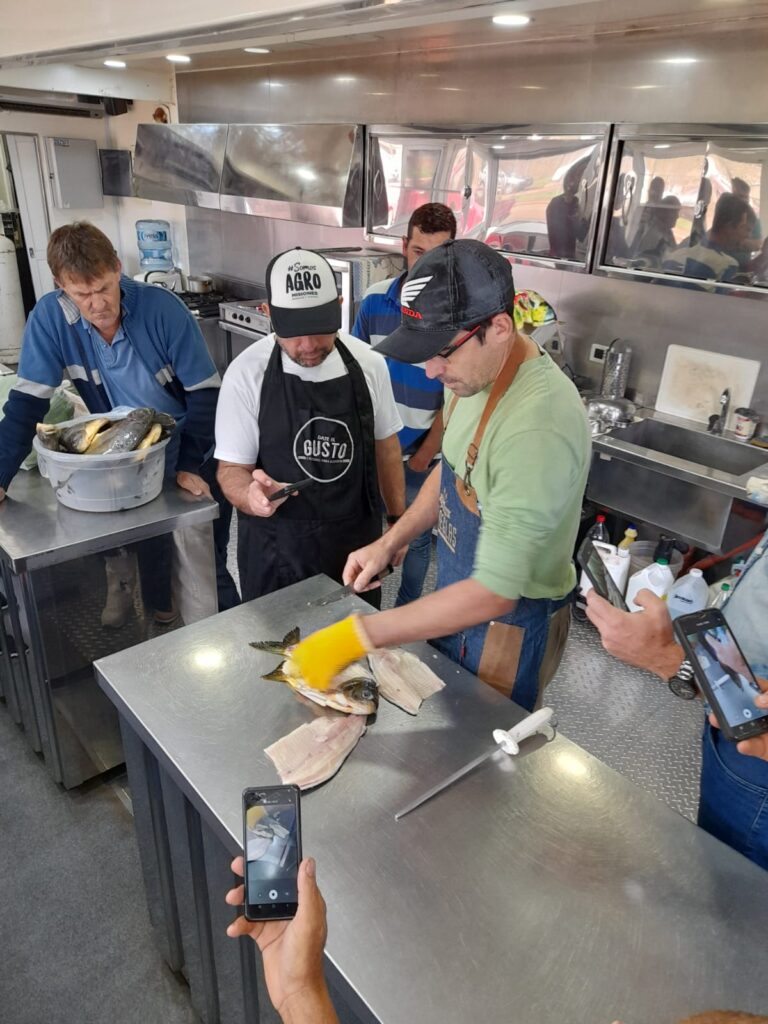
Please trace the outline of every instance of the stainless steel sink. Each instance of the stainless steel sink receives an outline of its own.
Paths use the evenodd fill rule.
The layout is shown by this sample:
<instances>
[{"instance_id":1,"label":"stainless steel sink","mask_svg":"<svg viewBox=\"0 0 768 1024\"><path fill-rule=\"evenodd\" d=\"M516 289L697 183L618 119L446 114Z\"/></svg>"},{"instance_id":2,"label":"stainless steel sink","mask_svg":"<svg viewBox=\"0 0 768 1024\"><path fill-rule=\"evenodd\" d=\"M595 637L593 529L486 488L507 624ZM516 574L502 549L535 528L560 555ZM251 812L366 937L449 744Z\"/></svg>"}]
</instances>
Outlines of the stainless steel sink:
<instances>
[{"instance_id":1,"label":"stainless steel sink","mask_svg":"<svg viewBox=\"0 0 768 1024\"><path fill-rule=\"evenodd\" d=\"M767 451L724 437L686 428L656 419L647 418L633 423L624 428L611 430L610 436L622 441L629 442L653 452L675 457L697 465L737 477L748 476L768 461Z\"/></svg>"},{"instance_id":2,"label":"stainless steel sink","mask_svg":"<svg viewBox=\"0 0 768 1024\"><path fill-rule=\"evenodd\" d=\"M593 439L593 460L587 491L591 500L674 533L712 551L726 550L759 532L761 517L739 515L738 504L747 500L746 482L751 475L768 476L768 452L728 437L709 435L703 425L653 413L623 428L615 428Z\"/></svg>"}]
</instances>

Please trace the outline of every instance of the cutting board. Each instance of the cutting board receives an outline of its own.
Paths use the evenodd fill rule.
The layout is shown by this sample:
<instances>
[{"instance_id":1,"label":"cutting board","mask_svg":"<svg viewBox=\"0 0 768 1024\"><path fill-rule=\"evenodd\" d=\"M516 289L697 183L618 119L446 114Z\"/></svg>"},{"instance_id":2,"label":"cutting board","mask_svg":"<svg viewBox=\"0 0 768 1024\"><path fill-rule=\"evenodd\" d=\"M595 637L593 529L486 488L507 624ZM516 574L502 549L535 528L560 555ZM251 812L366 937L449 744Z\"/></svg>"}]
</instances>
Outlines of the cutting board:
<instances>
[{"instance_id":1,"label":"cutting board","mask_svg":"<svg viewBox=\"0 0 768 1024\"><path fill-rule=\"evenodd\" d=\"M727 386L731 392L730 410L726 429L733 429L735 408L750 406L761 365L759 361L677 345L670 345L667 352L656 403L657 411L706 423L711 415L720 412L719 400L722 392Z\"/></svg>"}]
</instances>

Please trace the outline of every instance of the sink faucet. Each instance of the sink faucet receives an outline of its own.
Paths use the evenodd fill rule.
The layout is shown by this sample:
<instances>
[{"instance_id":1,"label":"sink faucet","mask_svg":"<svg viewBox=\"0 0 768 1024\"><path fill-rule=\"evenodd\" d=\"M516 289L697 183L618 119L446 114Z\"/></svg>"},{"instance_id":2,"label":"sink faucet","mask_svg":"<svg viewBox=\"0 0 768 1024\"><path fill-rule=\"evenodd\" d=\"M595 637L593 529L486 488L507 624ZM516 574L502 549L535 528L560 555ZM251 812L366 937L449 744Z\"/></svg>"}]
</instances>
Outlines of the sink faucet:
<instances>
[{"instance_id":1,"label":"sink faucet","mask_svg":"<svg viewBox=\"0 0 768 1024\"><path fill-rule=\"evenodd\" d=\"M709 417L708 429L711 434L718 435L722 435L727 421L730 405L731 393L729 388L725 388L721 394L719 400L720 412Z\"/></svg>"}]
</instances>

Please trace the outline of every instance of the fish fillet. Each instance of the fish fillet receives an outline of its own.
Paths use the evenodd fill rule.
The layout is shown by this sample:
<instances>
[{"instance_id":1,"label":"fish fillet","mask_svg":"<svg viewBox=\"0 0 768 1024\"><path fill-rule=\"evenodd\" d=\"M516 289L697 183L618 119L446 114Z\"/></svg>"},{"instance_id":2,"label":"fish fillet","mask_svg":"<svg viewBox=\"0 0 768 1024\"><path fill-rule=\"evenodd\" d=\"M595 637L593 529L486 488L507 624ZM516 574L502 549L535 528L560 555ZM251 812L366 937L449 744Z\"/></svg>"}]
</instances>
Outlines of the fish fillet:
<instances>
[{"instance_id":1,"label":"fish fillet","mask_svg":"<svg viewBox=\"0 0 768 1024\"><path fill-rule=\"evenodd\" d=\"M345 715L338 717L321 717L302 725L267 748L265 752L273 763L284 785L294 784L303 790L319 785L333 776L356 745L366 728L365 718L357 715Z\"/></svg>"},{"instance_id":2,"label":"fish fillet","mask_svg":"<svg viewBox=\"0 0 768 1024\"><path fill-rule=\"evenodd\" d=\"M397 648L376 650L368 655L368 660L381 694L385 699L412 715L416 715L424 699L444 688L445 684L435 673L416 656L405 650Z\"/></svg>"}]
</instances>

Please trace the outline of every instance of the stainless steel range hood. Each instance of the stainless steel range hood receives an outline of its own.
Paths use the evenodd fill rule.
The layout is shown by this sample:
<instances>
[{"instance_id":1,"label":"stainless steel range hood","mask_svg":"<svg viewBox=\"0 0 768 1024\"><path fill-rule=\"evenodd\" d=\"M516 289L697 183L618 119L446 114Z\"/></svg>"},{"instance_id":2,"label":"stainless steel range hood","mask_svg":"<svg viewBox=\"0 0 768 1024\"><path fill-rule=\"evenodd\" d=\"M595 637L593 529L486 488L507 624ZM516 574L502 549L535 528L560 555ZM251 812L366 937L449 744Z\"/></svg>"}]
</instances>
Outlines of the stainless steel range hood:
<instances>
[{"instance_id":1,"label":"stainless steel range hood","mask_svg":"<svg viewBox=\"0 0 768 1024\"><path fill-rule=\"evenodd\" d=\"M229 126L221 185L220 208L226 211L299 222L348 227L360 227L363 223L363 156L364 127L356 124L238 125Z\"/></svg>"},{"instance_id":2,"label":"stainless steel range hood","mask_svg":"<svg viewBox=\"0 0 768 1024\"><path fill-rule=\"evenodd\" d=\"M134 182L136 195L143 198L199 207L219 209L219 194L228 128L226 124L142 124L138 126L134 163Z\"/></svg>"}]
</instances>

